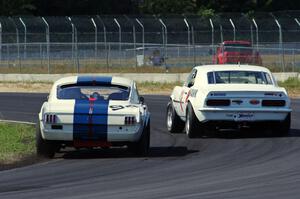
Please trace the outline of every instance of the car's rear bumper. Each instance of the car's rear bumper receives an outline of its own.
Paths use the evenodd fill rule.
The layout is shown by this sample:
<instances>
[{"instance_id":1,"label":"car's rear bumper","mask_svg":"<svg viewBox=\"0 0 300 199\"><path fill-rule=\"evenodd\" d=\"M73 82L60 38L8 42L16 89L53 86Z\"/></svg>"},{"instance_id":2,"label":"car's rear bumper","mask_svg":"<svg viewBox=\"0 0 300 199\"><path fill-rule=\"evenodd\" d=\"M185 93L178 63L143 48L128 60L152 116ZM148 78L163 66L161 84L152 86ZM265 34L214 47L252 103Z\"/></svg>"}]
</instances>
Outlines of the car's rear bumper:
<instances>
[{"instance_id":1,"label":"car's rear bumper","mask_svg":"<svg viewBox=\"0 0 300 199\"><path fill-rule=\"evenodd\" d=\"M106 134L105 136L107 139L103 141L110 142L133 142L138 141L142 133L143 129L142 125L138 124L140 125L122 126L108 126L107 128L107 132L96 132L101 134L102 133ZM63 129L59 130L55 129L51 129L51 126L45 126L41 123L41 130L43 139L47 140L58 141L74 141L74 133L72 127L73 126L63 125ZM88 132L86 132L86 136L88 140ZM96 140L90 139L93 141L98 141Z\"/></svg>"},{"instance_id":2,"label":"car's rear bumper","mask_svg":"<svg viewBox=\"0 0 300 199\"><path fill-rule=\"evenodd\" d=\"M292 110L288 108L274 109L265 109L261 108L253 109L242 109L232 108L228 109L206 108L200 108L196 114L197 117L200 122L215 121L241 122L253 122L274 121L283 121L286 117Z\"/></svg>"}]
</instances>

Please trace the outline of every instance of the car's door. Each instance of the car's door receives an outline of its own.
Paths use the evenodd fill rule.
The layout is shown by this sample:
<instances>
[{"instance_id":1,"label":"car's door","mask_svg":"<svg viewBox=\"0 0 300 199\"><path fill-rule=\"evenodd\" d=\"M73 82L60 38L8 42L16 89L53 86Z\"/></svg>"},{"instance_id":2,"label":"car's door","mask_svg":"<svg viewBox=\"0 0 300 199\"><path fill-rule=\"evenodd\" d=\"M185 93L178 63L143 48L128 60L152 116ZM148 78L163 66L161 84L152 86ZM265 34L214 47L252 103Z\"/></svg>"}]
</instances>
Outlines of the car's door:
<instances>
[{"instance_id":1,"label":"car's door","mask_svg":"<svg viewBox=\"0 0 300 199\"><path fill-rule=\"evenodd\" d=\"M188 103L188 99L190 95L190 90L191 88L194 84L197 73L197 70L195 69L193 69L191 73L189 75L187 79L182 88L182 90L180 94L179 102L179 106L177 112L179 116L184 117L185 117L187 104Z\"/></svg>"}]
</instances>

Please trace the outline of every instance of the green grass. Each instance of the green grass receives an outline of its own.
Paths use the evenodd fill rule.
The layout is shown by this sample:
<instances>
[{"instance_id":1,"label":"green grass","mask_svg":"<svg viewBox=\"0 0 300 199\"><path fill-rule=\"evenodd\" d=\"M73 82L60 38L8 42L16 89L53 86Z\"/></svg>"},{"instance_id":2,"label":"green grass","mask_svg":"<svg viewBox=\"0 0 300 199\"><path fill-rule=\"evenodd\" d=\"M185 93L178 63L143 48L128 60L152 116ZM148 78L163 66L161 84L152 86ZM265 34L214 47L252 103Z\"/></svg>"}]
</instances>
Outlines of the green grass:
<instances>
[{"instance_id":1,"label":"green grass","mask_svg":"<svg viewBox=\"0 0 300 199\"><path fill-rule=\"evenodd\" d=\"M300 80L297 78L291 78L287 79L287 80L283 82L279 82L279 85L287 88L294 89L300 89Z\"/></svg>"},{"instance_id":2,"label":"green grass","mask_svg":"<svg viewBox=\"0 0 300 199\"><path fill-rule=\"evenodd\" d=\"M128 65L118 66L113 66L108 68L100 65L94 64L81 64L79 69L79 73L166 73L166 68L162 66L156 67L152 66L148 66L136 67ZM17 67L8 67L4 66L0 67L0 73L5 74L47 74L49 69L45 66L35 65L29 64L21 68ZM50 74L58 74L73 73L77 73L76 69L73 65L57 64L52 64L51 67ZM193 67L170 67L168 70L169 73L173 73L190 72Z\"/></svg>"},{"instance_id":3,"label":"green grass","mask_svg":"<svg viewBox=\"0 0 300 199\"><path fill-rule=\"evenodd\" d=\"M80 59L79 69L79 73L165 73L166 71L165 66L148 66L136 67L136 63L134 58L130 59L109 59L109 65L107 65L106 59L92 59ZM31 60L22 60L22 64L20 66L18 60L0 61L0 73L7 74L12 73L35 74L47 74L48 72L47 60ZM165 64L170 65L168 72L173 73L190 72L192 67L194 64L194 57L178 57L168 57ZM73 61L68 59L62 60L57 60L53 59L50 63L50 74L77 73L76 63ZM281 53L274 53L272 54L262 55L263 65L268 68L273 72L280 72L283 70L281 64ZM300 68L297 64L300 59L300 55L284 54L285 72L300 72ZM205 63L211 63L212 55L204 55L200 56L195 56L195 62L197 66Z\"/></svg>"},{"instance_id":4,"label":"green grass","mask_svg":"<svg viewBox=\"0 0 300 199\"><path fill-rule=\"evenodd\" d=\"M34 154L35 152L35 127L32 125L23 124L7 123L0 122L0 165L3 164L10 164L16 162Z\"/></svg>"},{"instance_id":5,"label":"green grass","mask_svg":"<svg viewBox=\"0 0 300 199\"><path fill-rule=\"evenodd\" d=\"M137 85L138 89L141 94L171 94L172 91L174 87L178 85L182 85L182 83L180 82L173 82L169 83L165 82L166 83L152 82L140 82L142 83L137 83Z\"/></svg>"},{"instance_id":6,"label":"green grass","mask_svg":"<svg viewBox=\"0 0 300 199\"><path fill-rule=\"evenodd\" d=\"M278 84L282 87L286 88L286 89L288 92L290 96L299 96L300 94L300 80L297 78L289 78L289 79L283 82L278 82Z\"/></svg>"}]
</instances>

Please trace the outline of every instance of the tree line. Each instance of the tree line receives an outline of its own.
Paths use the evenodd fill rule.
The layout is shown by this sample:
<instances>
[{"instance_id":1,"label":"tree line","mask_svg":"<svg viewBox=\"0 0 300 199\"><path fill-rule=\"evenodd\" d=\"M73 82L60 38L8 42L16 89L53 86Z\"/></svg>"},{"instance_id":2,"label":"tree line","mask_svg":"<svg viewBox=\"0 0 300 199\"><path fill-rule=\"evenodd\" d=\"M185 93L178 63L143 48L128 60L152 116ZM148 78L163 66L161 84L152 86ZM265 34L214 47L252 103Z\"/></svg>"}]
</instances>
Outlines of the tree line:
<instances>
[{"instance_id":1,"label":"tree line","mask_svg":"<svg viewBox=\"0 0 300 199\"><path fill-rule=\"evenodd\" d=\"M94 15L98 14L103 15L103 14L120 15L126 14L130 15L139 14L185 14L212 15L215 13L224 12L242 12L246 13L253 12L269 12L287 10L300 10L300 0L228 0L0 0L0 15L4 16L23 15L50 16L82 15Z\"/></svg>"}]
</instances>

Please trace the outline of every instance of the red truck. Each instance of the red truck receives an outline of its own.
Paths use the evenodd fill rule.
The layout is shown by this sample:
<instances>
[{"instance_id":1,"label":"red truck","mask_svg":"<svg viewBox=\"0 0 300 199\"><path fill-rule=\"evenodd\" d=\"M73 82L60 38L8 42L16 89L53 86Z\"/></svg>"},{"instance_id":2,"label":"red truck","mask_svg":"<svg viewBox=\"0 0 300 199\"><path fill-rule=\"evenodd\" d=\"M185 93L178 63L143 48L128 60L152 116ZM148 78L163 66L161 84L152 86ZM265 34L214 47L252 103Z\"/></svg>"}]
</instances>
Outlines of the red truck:
<instances>
[{"instance_id":1,"label":"red truck","mask_svg":"<svg viewBox=\"0 0 300 199\"><path fill-rule=\"evenodd\" d=\"M246 41L223 41L217 49L217 51L213 59L213 63L218 64L234 64L238 63L245 64L249 64L262 65L262 61L261 57L257 51L253 50L251 43L252 42Z\"/></svg>"}]
</instances>

